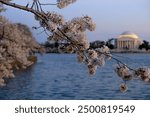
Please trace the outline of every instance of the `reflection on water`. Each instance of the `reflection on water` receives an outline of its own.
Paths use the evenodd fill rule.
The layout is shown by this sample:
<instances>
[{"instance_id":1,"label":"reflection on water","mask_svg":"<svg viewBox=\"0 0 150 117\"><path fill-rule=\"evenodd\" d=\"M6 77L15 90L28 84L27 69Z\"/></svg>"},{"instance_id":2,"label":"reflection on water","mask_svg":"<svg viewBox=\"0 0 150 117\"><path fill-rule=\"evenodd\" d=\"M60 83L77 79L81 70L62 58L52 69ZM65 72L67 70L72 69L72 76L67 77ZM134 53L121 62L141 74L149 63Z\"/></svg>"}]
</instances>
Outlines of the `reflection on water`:
<instances>
[{"instance_id":1,"label":"reflection on water","mask_svg":"<svg viewBox=\"0 0 150 117\"><path fill-rule=\"evenodd\" d=\"M115 65L115 61L112 60L107 62L103 68L99 68L95 76L90 77L87 73L86 67L82 64L77 63L75 55L63 54L65 55L59 54L48 54L43 56L38 55L39 61L34 65L26 70L16 72L16 77L13 79L9 79L6 81L8 86L0 88L0 99L150 99L150 85L145 83L138 80L134 80L128 83L129 90L125 93L121 93L119 90L119 86L121 82L120 78L118 78L113 69ZM135 68L139 66L150 66L150 54L118 54L116 57L120 59L131 66Z\"/></svg>"}]
</instances>

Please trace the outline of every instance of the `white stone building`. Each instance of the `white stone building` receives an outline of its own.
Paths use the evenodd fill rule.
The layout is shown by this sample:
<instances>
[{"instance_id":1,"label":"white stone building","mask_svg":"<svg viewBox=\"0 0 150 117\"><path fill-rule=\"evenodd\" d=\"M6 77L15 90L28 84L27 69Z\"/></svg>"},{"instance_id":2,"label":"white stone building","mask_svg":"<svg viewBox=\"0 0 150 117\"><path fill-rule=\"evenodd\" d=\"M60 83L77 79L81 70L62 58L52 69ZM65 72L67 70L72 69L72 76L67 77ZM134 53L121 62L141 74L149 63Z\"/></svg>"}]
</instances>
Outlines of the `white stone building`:
<instances>
[{"instance_id":1,"label":"white stone building","mask_svg":"<svg viewBox=\"0 0 150 117\"><path fill-rule=\"evenodd\" d=\"M139 46L142 42L142 40L135 34L131 32L127 31L123 33L116 38L116 45L117 49L126 49L133 50L138 49Z\"/></svg>"}]
</instances>

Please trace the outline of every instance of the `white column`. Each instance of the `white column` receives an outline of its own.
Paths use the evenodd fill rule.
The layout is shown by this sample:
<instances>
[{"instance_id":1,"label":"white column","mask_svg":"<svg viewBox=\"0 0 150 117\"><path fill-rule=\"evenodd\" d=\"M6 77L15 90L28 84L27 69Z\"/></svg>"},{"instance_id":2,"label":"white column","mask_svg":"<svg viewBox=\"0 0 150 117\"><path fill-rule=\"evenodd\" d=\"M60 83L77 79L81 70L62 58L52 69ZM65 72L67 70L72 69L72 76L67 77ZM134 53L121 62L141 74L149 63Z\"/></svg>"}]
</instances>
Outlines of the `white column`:
<instances>
[{"instance_id":1,"label":"white column","mask_svg":"<svg viewBox=\"0 0 150 117\"><path fill-rule=\"evenodd\" d=\"M117 40L117 48L119 48L119 40Z\"/></svg>"},{"instance_id":2,"label":"white column","mask_svg":"<svg viewBox=\"0 0 150 117\"><path fill-rule=\"evenodd\" d=\"M118 39L118 48L120 48L120 41Z\"/></svg>"},{"instance_id":3,"label":"white column","mask_svg":"<svg viewBox=\"0 0 150 117\"><path fill-rule=\"evenodd\" d=\"M127 41L124 41L124 47L126 47Z\"/></svg>"}]
</instances>

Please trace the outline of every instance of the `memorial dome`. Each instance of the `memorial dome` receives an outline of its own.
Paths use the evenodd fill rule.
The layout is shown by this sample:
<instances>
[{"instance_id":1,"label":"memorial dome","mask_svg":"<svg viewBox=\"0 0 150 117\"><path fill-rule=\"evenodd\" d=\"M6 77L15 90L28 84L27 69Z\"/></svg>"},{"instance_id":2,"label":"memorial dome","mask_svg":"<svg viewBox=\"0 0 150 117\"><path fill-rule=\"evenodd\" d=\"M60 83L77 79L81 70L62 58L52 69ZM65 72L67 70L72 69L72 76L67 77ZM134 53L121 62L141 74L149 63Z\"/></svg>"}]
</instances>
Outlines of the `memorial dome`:
<instances>
[{"instance_id":1,"label":"memorial dome","mask_svg":"<svg viewBox=\"0 0 150 117\"><path fill-rule=\"evenodd\" d=\"M126 38L136 40L140 40L138 36L136 34L129 31L127 31L123 32L123 33L119 35L118 39Z\"/></svg>"}]
</instances>

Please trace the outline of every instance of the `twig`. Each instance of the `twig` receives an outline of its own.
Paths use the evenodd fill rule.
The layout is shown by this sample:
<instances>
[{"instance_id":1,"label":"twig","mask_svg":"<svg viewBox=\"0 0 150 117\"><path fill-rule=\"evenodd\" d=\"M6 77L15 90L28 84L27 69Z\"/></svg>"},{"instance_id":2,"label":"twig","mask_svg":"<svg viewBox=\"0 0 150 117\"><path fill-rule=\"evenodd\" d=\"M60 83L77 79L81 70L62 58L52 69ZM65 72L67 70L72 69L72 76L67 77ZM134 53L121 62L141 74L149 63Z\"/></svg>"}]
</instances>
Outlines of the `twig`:
<instances>
[{"instance_id":1,"label":"twig","mask_svg":"<svg viewBox=\"0 0 150 117\"><path fill-rule=\"evenodd\" d=\"M39 5L41 11L43 11L41 6L41 2L40 4L39 0L37 0L37 2Z\"/></svg>"},{"instance_id":2,"label":"twig","mask_svg":"<svg viewBox=\"0 0 150 117\"><path fill-rule=\"evenodd\" d=\"M57 5L57 4L45 3L40 3L40 5Z\"/></svg>"},{"instance_id":3,"label":"twig","mask_svg":"<svg viewBox=\"0 0 150 117\"><path fill-rule=\"evenodd\" d=\"M120 63L128 68L133 71L136 71L132 68L131 68L124 63L118 59L112 56L111 56L107 53L101 53L103 54L110 57L119 63Z\"/></svg>"}]
</instances>

